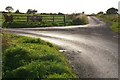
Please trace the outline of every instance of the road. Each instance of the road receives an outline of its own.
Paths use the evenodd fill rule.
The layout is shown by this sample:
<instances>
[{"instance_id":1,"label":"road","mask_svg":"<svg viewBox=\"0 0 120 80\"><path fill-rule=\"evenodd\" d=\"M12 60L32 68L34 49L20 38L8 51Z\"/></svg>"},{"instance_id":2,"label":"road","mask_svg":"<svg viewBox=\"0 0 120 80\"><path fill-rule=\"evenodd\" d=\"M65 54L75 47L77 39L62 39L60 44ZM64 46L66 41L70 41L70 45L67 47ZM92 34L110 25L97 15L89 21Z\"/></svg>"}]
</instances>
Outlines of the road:
<instances>
[{"instance_id":1,"label":"road","mask_svg":"<svg viewBox=\"0 0 120 80\"><path fill-rule=\"evenodd\" d=\"M89 24L87 25L74 26L62 27L56 27L50 28L52 27L46 28L24 28L10 29L6 29L6 31L11 32L15 34L26 36L35 37L39 37L42 39L50 42L57 45L63 49L67 50L64 53L69 63L78 76L78 77L83 78L118 78L118 38L117 34L113 33L106 25L105 23L99 20L95 17L91 16L88 17L89 21Z\"/></svg>"}]
</instances>

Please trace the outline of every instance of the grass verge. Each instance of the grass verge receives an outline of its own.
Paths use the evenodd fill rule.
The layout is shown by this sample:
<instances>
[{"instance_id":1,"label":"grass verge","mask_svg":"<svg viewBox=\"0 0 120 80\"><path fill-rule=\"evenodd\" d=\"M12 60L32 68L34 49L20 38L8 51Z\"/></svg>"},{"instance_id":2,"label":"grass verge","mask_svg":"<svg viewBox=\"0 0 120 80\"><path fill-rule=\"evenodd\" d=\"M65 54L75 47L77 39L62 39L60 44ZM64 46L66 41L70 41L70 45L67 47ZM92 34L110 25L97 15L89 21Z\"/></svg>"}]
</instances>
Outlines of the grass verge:
<instances>
[{"instance_id":1,"label":"grass verge","mask_svg":"<svg viewBox=\"0 0 120 80\"><path fill-rule=\"evenodd\" d=\"M23 78L22 80L30 79L41 78L75 78L76 76L72 69L68 64L66 59L65 59L64 55L60 53L58 47L57 47L52 44L48 42L46 42L38 38L36 39L28 37L18 36L10 34L5 34L5 33L1 36L3 36L3 40L2 44L3 48L3 55L2 53L3 59L3 71L2 69L3 78Z\"/></svg>"},{"instance_id":2,"label":"grass verge","mask_svg":"<svg viewBox=\"0 0 120 80\"><path fill-rule=\"evenodd\" d=\"M110 28L115 32L119 34L120 34L120 25L119 27L120 23L119 21L120 21L119 19L120 17L120 15L116 14L109 14L111 15L103 14L105 15L101 14L96 16L98 17L98 18L103 21L110 25Z\"/></svg>"}]
</instances>

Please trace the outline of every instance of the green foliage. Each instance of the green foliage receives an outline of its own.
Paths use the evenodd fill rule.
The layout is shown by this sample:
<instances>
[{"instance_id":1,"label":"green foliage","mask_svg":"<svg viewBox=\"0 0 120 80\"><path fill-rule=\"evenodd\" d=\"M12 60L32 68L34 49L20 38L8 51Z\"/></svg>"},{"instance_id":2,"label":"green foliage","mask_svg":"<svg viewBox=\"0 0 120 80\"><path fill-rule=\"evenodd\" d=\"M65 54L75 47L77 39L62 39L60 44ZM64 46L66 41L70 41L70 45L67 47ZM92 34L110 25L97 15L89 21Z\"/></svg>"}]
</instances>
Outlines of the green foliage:
<instances>
[{"instance_id":1,"label":"green foliage","mask_svg":"<svg viewBox=\"0 0 120 80\"><path fill-rule=\"evenodd\" d=\"M75 25L83 25L88 23L88 19L87 16L84 15L80 16L74 17L72 23Z\"/></svg>"},{"instance_id":2,"label":"green foliage","mask_svg":"<svg viewBox=\"0 0 120 80\"><path fill-rule=\"evenodd\" d=\"M39 27L43 24L35 22L33 22L27 23L29 22L24 22L20 21L22 22L17 22L7 23L3 23L3 27L10 28L22 28L27 27L25 28L34 27L32 28L36 27Z\"/></svg>"},{"instance_id":3,"label":"green foliage","mask_svg":"<svg viewBox=\"0 0 120 80\"><path fill-rule=\"evenodd\" d=\"M104 14L105 13L101 11L96 14L99 15Z\"/></svg>"},{"instance_id":4,"label":"green foliage","mask_svg":"<svg viewBox=\"0 0 120 80\"><path fill-rule=\"evenodd\" d=\"M70 75L69 75L65 73L60 75L55 73L55 74L50 75L52 74L50 74L47 78L70 78ZM71 78L72 78L72 77L71 76Z\"/></svg>"},{"instance_id":5,"label":"green foliage","mask_svg":"<svg viewBox=\"0 0 120 80\"><path fill-rule=\"evenodd\" d=\"M118 15L116 14L111 14L107 15L97 15L97 17L106 22L107 20L108 23L117 22L118 22Z\"/></svg>"},{"instance_id":6,"label":"green foliage","mask_svg":"<svg viewBox=\"0 0 120 80\"><path fill-rule=\"evenodd\" d=\"M8 6L4 9L7 10L10 12L14 10L12 7L13 6Z\"/></svg>"},{"instance_id":7,"label":"green foliage","mask_svg":"<svg viewBox=\"0 0 120 80\"><path fill-rule=\"evenodd\" d=\"M56 23L50 22L24 22L20 21L22 22L17 22L9 23L5 23L1 24L4 26L2 27L11 28L30 28L41 27L45 27L58 26L64 26L63 22L62 24L60 23L54 22Z\"/></svg>"},{"instance_id":8,"label":"green foliage","mask_svg":"<svg viewBox=\"0 0 120 80\"><path fill-rule=\"evenodd\" d=\"M11 28L31 28L40 27L44 27L59 26L66 26L75 25L73 24L77 22L73 20L75 19L70 18L72 17L68 15L67 14L65 18L66 18L64 22L64 15L49 15L45 14L47 15L38 14L34 14L36 16L41 16L42 18L42 22L38 22L28 21L27 23L27 16L30 15L28 16L33 16L33 14L21 14L14 13L12 14L13 16L13 22L12 23L6 22L8 23L4 23L4 17L3 19L1 23L2 23L2 27ZM82 17L81 19L80 17L80 24L86 24L87 22L87 18L86 17Z\"/></svg>"},{"instance_id":9,"label":"green foliage","mask_svg":"<svg viewBox=\"0 0 120 80\"><path fill-rule=\"evenodd\" d=\"M21 66L24 65L30 61L29 58L29 56L30 52L26 49L25 49L18 47L13 47L11 48L12 47L9 48L4 52L3 57L4 61L3 59L4 63L4 66L6 66L2 68L6 71L7 70L11 70L16 69L16 68Z\"/></svg>"},{"instance_id":10,"label":"green foliage","mask_svg":"<svg viewBox=\"0 0 120 80\"><path fill-rule=\"evenodd\" d=\"M118 23L119 22L113 22L111 28L114 32L116 32L120 33L120 27Z\"/></svg>"},{"instance_id":11,"label":"green foliage","mask_svg":"<svg viewBox=\"0 0 120 80\"><path fill-rule=\"evenodd\" d=\"M27 23L27 16L30 15L28 16L32 16L34 15L32 14L17 14L16 13L12 14L13 16L13 22L12 23L2 23L3 26L1 27L12 28L23 28L32 27L30 28L34 27L32 28L37 27L44 27L59 26L64 26L64 21L63 18L64 20L64 15L45 15L37 14L33 14L36 16L41 16L42 18L42 22L38 22L28 21ZM69 26L70 22L69 24L70 19L68 17L66 20L66 24L68 24ZM53 16L54 16L54 20L53 21ZM4 22L4 18L3 21Z\"/></svg>"},{"instance_id":12,"label":"green foliage","mask_svg":"<svg viewBox=\"0 0 120 80\"><path fill-rule=\"evenodd\" d=\"M19 36L4 34L3 35L3 36L7 36L11 41L9 42L9 46L5 47L3 51L3 78L23 78L23 80L29 79L42 78L75 78L76 76L73 72L71 68L71 67L68 66L67 61L64 56L64 55L58 52L58 47L57 47L52 44L48 42L46 42L38 38L36 39L27 37Z\"/></svg>"},{"instance_id":13,"label":"green foliage","mask_svg":"<svg viewBox=\"0 0 120 80\"><path fill-rule=\"evenodd\" d=\"M118 9L111 7L113 8L109 8L106 12L106 14L118 14L117 11L118 13Z\"/></svg>"},{"instance_id":14,"label":"green foliage","mask_svg":"<svg viewBox=\"0 0 120 80\"><path fill-rule=\"evenodd\" d=\"M119 20L120 22L119 17L119 15L117 14L111 14L107 15L97 15L97 17L105 22L110 25L110 28L115 32L120 33L120 29L119 22L120 24Z\"/></svg>"},{"instance_id":15,"label":"green foliage","mask_svg":"<svg viewBox=\"0 0 120 80\"><path fill-rule=\"evenodd\" d=\"M17 78L23 78L27 79L42 78L72 78L76 75L72 75L73 73L68 72L67 66L65 69L65 66L60 65L59 63L53 62L49 63L51 62L43 62L35 61L37 62L33 62L28 65L22 66L12 71L7 73L6 76L7 77L14 78L12 77Z\"/></svg>"}]
</instances>

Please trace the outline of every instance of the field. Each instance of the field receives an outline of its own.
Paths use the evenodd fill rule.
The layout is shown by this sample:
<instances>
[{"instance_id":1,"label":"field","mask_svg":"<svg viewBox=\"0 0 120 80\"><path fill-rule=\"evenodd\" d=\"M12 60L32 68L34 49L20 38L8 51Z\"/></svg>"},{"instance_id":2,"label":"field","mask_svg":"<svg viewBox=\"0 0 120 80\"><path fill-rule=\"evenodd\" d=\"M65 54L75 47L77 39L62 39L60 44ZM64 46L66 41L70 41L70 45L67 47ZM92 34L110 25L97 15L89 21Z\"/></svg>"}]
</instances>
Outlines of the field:
<instances>
[{"instance_id":1,"label":"field","mask_svg":"<svg viewBox=\"0 0 120 80\"><path fill-rule=\"evenodd\" d=\"M3 15L2 17L2 13L0 19L0 20L2 27L11 28L28 28L32 27L30 28L39 27L44 27L59 26L64 26L77 25L81 25L88 24L85 22L89 22L87 21L87 17L85 17L85 14L83 17L79 18L77 18L77 15L74 15L70 14L72 15L65 14L67 15L53 14L55 15L51 14L52 15L48 14L34 14L34 16L38 16L42 17L42 21L40 22L36 21L38 22L29 21L31 20L27 21L27 16L33 16L33 14L18 14L12 13L13 17L13 22L11 23L4 23L4 20L5 22Z\"/></svg>"},{"instance_id":2,"label":"field","mask_svg":"<svg viewBox=\"0 0 120 80\"><path fill-rule=\"evenodd\" d=\"M46 42L38 38L34 39L34 38L19 36L4 33L2 38L3 40L2 44L3 48L3 55L2 53L3 59L3 70L2 74L3 78L23 78L22 80L32 79L34 80L36 78L75 78L76 76L74 72L73 72L71 67L69 66L67 61L63 54L58 51L60 49L54 45L48 42Z\"/></svg>"},{"instance_id":3,"label":"field","mask_svg":"<svg viewBox=\"0 0 120 80\"><path fill-rule=\"evenodd\" d=\"M47 15L38 14L34 14L34 16L38 16L42 17L42 22L35 22L31 21L27 22L27 16L33 16L33 14L14 14L16 13L12 14L13 16L13 23L11 23L3 24L3 27L15 27L13 28L22 27L41 27L56 26L62 26L71 25L72 21L68 16L69 15L56 15L58 14L54 15L46 14ZM2 17L3 19L3 23L4 21L4 17ZM2 18L1 21L2 23Z\"/></svg>"},{"instance_id":4,"label":"field","mask_svg":"<svg viewBox=\"0 0 120 80\"><path fill-rule=\"evenodd\" d=\"M120 25L119 27L120 23L119 20L120 22L119 18L120 19L118 14L114 14L106 15L108 14L104 15L100 14L101 15L97 15L97 17L105 22L109 25L110 25L110 27L114 32L119 33L120 33Z\"/></svg>"}]
</instances>

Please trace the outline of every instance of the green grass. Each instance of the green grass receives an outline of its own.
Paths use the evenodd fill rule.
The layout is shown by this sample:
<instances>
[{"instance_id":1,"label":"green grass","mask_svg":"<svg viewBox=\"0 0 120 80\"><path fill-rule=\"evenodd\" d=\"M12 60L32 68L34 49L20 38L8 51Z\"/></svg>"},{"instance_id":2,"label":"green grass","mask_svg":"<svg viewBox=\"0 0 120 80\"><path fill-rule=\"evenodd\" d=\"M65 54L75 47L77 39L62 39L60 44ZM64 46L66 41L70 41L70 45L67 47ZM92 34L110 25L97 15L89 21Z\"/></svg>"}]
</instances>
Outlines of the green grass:
<instances>
[{"instance_id":1,"label":"green grass","mask_svg":"<svg viewBox=\"0 0 120 80\"><path fill-rule=\"evenodd\" d=\"M35 15L43 17L42 18L42 22L35 22L31 21L27 22L27 18L28 14L14 14L16 13L12 14L13 16L13 23L2 23L2 27L5 28L3 27L10 28L25 28L32 27L30 28L34 27L32 28L37 27L50 27L59 26L63 26L78 25L83 25L88 23L87 18L85 16L81 18L80 17L78 21L77 21L72 18L68 15L66 15L65 24L64 21L64 15L56 15L58 14L55 15L49 15L35 14ZM0 20L3 19L2 22L4 22L4 18L2 18L4 17L0 18ZM29 14L29 16L32 16L34 14ZM53 21L53 16L54 16L54 20ZM75 24L78 23L80 24Z\"/></svg>"},{"instance_id":2,"label":"green grass","mask_svg":"<svg viewBox=\"0 0 120 80\"><path fill-rule=\"evenodd\" d=\"M105 22L109 25L110 25L110 27L114 32L119 33L120 33L120 28L119 24L120 26L119 21L119 15L115 14L107 15L108 14L104 15L97 15L98 18Z\"/></svg>"},{"instance_id":3,"label":"green grass","mask_svg":"<svg viewBox=\"0 0 120 80\"><path fill-rule=\"evenodd\" d=\"M58 51L60 49L54 45L48 42L46 42L38 38L36 39L28 37L19 36L8 34L3 34L3 55L2 53L3 59L3 70L2 75L3 73L3 78L24 78L23 80L29 79L40 78L75 78L76 76L74 72L73 72L71 67L69 66L67 61L63 54Z\"/></svg>"},{"instance_id":4,"label":"green grass","mask_svg":"<svg viewBox=\"0 0 120 80\"><path fill-rule=\"evenodd\" d=\"M119 27L118 22L113 22L111 27L110 28L115 32L120 33L120 25Z\"/></svg>"},{"instance_id":5,"label":"green grass","mask_svg":"<svg viewBox=\"0 0 120 80\"><path fill-rule=\"evenodd\" d=\"M0 79L2 79L2 38L1 29L0 32Z\"/></svg>"},{"instance_id":6,"label":"green grass","mask_svg":"<svg viewBox=\"0 0 120 80\"><path fill-rule=\"evenodd\" d=\"M3 26L1 27L14 28L21 28L34 27L32 28L37 27L44 27L59 26L65 26L64 21L64 15L46 15L36 14L35 15L43 17L42 18L42 22L33 22L31 21L27 22L27 18L28 14L14 14L16 13L12 14L13 16L13 23L7 23L3 23ZM71 20L68 18L66 18L66 25L70 26L69 25L71 24ZM29 14L29 16L32 16L34 14ZM53 16L54 16L54 22L53 20ZM4 22L4 18L3 17L3 22Z\"/></svg>"}]
</instances>

